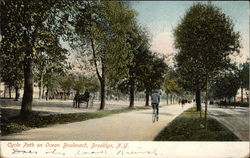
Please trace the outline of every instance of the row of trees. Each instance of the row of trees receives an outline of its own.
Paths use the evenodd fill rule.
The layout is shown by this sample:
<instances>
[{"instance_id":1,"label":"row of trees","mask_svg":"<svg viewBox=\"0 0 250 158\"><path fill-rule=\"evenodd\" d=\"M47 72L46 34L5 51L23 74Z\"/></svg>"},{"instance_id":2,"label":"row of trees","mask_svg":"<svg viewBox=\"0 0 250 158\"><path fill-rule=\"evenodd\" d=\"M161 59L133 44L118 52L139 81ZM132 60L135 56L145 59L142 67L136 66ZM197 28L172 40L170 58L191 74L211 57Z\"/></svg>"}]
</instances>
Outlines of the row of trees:
<instances>
[{"instance_id":1,"label":"row of trees","mask_svg":"<svg viewBox=\"0 0 250 158\"><path fill-rule=\"evenodd\" d=\"M151 89L160 88L164 73L167 68L163 58L150 51L149 38L146 31L138 25L135 18L137 13L129 7L129 3L125 2L91 1L68 0L66 1L53 1L43 0L28 2L24 0L11 0L9 1L1 1L2 18L1 31L2 40L1 41L1 53L0 69L3 80L10 87L15 87L19 90L24 84L24 93L22 101L21 116L27 116L32 110L33 88L34 81L38 83L40 97L44 90L53 91L59 84L61 89L66 92L72 89L79 91L83 89L82 84L85 89L95 91L99 86L101 99L100 110L104 109L107 83L122 91L130 93L130 107L134 107L134 95L135 91L145 91L147 100L146 105L148 105L149 95ZM70 54L69 49L80 50L81 56L89 60L89 61L95 69L95 73L99 82L87 78L94 78L85 73L86 78L79 78L72 85L70 73L71 66L67 60ZM61 41L66 41L70 48L63 46Z\"/></svg>"},{"instance_id":2,"label":"row of trees","mask_svg":"<svg viewBox=\"0 0 250 158\"><path fill-rule=\"evenodd\" d=\"M95 90L100 88L100 110L104 109L107 84L113 89L117 89L130 96L129 107L134 107L134 96L136 91L145 92L146 107L149 105L149 94L154 89L159 89L163 85L167 96L184 95L186 90L196 95L197 110L201 111L201 91L206 91L205 119L207 112L207 102L210 91L215 96L226 97L219 94L223 83L237 83L241 89L248 87L248 78L246 74L249 65L244 64L234 71L236 66L231 62L230 55L239 51L240 46L239 33L234 31L233 24L230 18L225 15L221 10L210 3L206 4L198 3L191 7L174 30L175 46L177 50L175 67L170 69L163 58L150 50L150 40L147 32L136 21L136 12L129 7L129 2L105 1L82 1L78 0L56 1L43 0L28 2L24 0L1 1L2 18L1 31L1 51L0 70L3 81L10 87L14 87L17 91L24 83L24 93L22 103L21 115L24 116L32 111L33 85L35 79L40 89L40 95L45 88L52 91L59 83L64 92L74 89L80 92L83 88ZM73 50L79 51L81 57L89 61L95 72L94 78L90 73L84 74L85 78L78 78L72 85L70 71L74 64L67 61ZM231 86L232 90L226 94L234 95L237 86ZM70 46L63 46L61 41L66 41ZM228 82L237 75L235 82Z\"/></svg>"},{"instance_id":3,"label":"row of trees","mask_svg":"<svg viewBox=\"0 0 250 158\"><path fill-rule=\"evenodd\" d=\"M230 102L233 97L235 103L236 99L237 98L235 98L239 89L241 90L241 102L243 102L243 98L244 94L243 93L243 89L249 90L249 61L248 61L244 63L239 65L239 66L234 68L232 71L228 71L220 74L217 76L216 77L211 84L210 90L210 98L218 99L223 100L221 99L226 100L226 99ZM249 97L247 92L246 94L247 98Z\"/></svg>"},{"instance_id":4,"label":"row of trees","mask_svg":"<svg viewBox=\"0 0 250 158\"><path fill-rule=\"evenodd\" d=\"M70 74L66 76L57 76L57 78L49 78L49 84L47 89L46 87L46 94L54 93L58 91L63 92L63 99L67 99L72 91L73 89L76 93L80 93L86 91L93 93L97 92L99 89L99 84L97 79L95 78L88 78L85 76L76 76L72 74ZM39 93L39 99L44 98L44 90L41 92L40 90Z\"/></svg>"},{"instance_id":5,"label":"row of trees","mask_svg":"<svg viewBox=\"0 0 250 158\"><path fill-rule=\"evenodd\" d=\"M34 72L37 72L41 77L37 76L40 80L40 86L43 79L43 73L49 69L52 75L54 70L62 66L64 64L68 51L62 47L60 43L60 38L66 34L66 25L63 20L64 16L63 12L69 9L68 3L51 1L33 1L29 2L24 0L10 1L1 1L1 8L2 12L1 17L2 21L1 24L1 34L2 38L1 43L1 66L1 72L4 82L10 80L9 86L16 86L21 87L19 83L24 82L24 93L22 103L21 115L25 116L26 114L30 112L32 108ZM13 72L6 69L12 70L18 69ZM15 75L15 78L11 77Z\"/></svg>"},{"instance_id":6,"label":"row of trees","mask_svg":"<svg viewBox=\"0 0 250 158\"><path fill-rule=\"evenodd\" d=\"M149 39L145 30L136 23L135 16L135 12L127 7L127 4L122 2L105 2L101 3L95 2L89 2L84 10L80 10L76 20L76 32L81 42L80 44L85 44L90 50L93 63L98 78L100 83L101 91L101 102L100 109L104 109L105 103L105 90L107 82L115 83L114 85L121 88L124 92L129 92L130 98L129 108L134 106L134 96L135 90L143 91L145 88L147 99L148 101L149 93L153 88L160 87L158 82L154 85L145 83L148 82L152 83L156 80L161 80L162 77L155 79L154 80L155 74L162 76L166 67L163 59L158 57L156 54L149 51ZM146 78L148 80L142 80ZM147 101L146 105L148 105Z\"/></svg>"}]
</instances>

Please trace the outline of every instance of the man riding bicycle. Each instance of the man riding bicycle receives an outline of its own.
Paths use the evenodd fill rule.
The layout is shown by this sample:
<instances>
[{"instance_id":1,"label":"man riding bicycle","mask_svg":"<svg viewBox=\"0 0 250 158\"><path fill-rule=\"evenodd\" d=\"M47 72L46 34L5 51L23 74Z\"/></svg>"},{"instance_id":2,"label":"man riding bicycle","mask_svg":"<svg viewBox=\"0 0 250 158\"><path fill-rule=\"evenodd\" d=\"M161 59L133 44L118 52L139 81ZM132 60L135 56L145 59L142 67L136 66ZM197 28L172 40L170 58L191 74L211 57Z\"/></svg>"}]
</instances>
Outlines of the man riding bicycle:
<instances>
[{"instance_id":1,"label":"man riding bicycle","mask_svg":"<svg viewBox=\"0 0 250 158\"><path fill-rule=\"evenodd\" d=\"M154 111L156 110L157 118L158 121L159 107L160 99L160 95L157 91L153 91L151 95L151 104Z\"/></svg>"}]
</instances>

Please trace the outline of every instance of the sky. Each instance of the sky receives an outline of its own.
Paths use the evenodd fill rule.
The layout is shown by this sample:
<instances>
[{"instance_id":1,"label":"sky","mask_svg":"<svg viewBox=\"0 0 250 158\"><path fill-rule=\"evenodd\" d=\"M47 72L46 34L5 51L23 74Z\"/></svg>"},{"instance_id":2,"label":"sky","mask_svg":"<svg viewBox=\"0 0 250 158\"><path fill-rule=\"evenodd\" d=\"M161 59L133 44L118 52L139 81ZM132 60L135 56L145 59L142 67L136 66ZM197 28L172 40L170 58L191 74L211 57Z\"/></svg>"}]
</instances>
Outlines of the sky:
<instances>
[{"instance_id":1,"label":"sky","mask_svg":"<svg viewBox=\"0 0 250 158\"><path fill-rule=\"evenodd\" d=\"M151 39L151 50L164 55L172 57L176 51L173 45L174 40L173 33L173 29L180 23L180 19L184 16L187 9L191 7L195 3L192 1L134 1L130 3L132 8L136 10L138 14L137 17L138 23L143 26L147 29L150 35ZM249 1L214 1L211 3L222 9L222 12L229 16L232 20L235 25L234 30L240 32L241 37L241 41L242 47L238 56L232 56L232 59L238 63L245 62L249 55ZM203 1L202 3L208 3Z\"/></svg>"}]
</instances>

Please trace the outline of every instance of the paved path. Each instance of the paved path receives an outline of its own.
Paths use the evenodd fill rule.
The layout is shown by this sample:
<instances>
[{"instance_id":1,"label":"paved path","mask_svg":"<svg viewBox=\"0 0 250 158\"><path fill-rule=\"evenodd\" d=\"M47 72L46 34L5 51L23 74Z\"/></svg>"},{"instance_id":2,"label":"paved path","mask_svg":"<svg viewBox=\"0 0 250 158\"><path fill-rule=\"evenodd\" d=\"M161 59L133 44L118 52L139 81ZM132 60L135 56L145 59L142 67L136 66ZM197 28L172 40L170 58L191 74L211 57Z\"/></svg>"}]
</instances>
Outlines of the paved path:
<instances>
[{"instance_id":1,"label":"paved path","mask_svg":"<svg viewBox=\"0 0 250 158\"><path fill-rule=\"evenodd\" d=\"M87 110L86 108L86 104L84 103L81 104L81 108L80 109L76 108L72 108L72 105L73 101L71 100L47 100L49 101L43 100L35 99L33 100L32 111L34 112L42 114L48 114L61 113L59 114L66 113L76 113L89 112L98 111L100 106L100 101L96 100L95 100L93 104L89 103L90 104ZM6 118L19 115L20 110L21 108L21 100L17 101L13 101L13 99L0 99L1 110L3 119L4 118ZM122 100L118 101L112 100L106 100L105 106L105 110L121 109L129 106L129 101L127 100ZM145 101L136 99L135 102L136 107L144 107L145 105ZM166 104L166 100L162 99L160 105L164 105Z\"/></svg>"},{"instance_id":2,"label":"paved path","mask_svg":"<svg viewBox=\"0 0 250 158\"><path fill-rule=\"evenodd\" d=\"M249 108L245 107L238 107L234 108L232 107L224 108L226 107L221 108L215 105L209 105L208 109L208 113L213 117L223 124L228 128L243 141L248 141L249 139Z\"/></svg>"},{"instance_id":3,"label":"paved path","mask_svg":"<svg viewBox=\"0 0 250 158\"><path fill-rule=\"evenodd\" d=\"M170 122L177 116L185 110L192 106L192 104L186 104L183 109L178 105L173 105L160 108L159 122L152 123L152 110L146 110L134 111L126 113L116 114L101 118L78 122L74 123L55 125L50 127L34 129L20 133L10 135L1 137L2 140L51 140L49 141L58 140L72 141L76 140L78 141L82 140L105 141L149 141L153 140L156 135Z\"/></svg>"}]
</instances>

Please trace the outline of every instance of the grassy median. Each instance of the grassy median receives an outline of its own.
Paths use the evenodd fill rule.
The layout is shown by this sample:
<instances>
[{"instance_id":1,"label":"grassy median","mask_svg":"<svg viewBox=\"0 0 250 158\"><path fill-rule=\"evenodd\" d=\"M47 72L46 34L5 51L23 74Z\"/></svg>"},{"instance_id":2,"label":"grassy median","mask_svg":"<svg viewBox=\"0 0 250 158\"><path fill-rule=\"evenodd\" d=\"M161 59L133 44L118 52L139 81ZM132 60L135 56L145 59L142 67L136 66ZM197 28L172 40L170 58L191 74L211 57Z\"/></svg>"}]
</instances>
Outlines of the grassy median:
<instances>
[{"instance_id":1,"label":"grassy median","mask_svg":"<svg viewBox=\"0 0 250 158\"><path fill-rule=\"evenodd\" d=\"M22 118L18 116L9 118L10 119L2 120L1 123L1 135L7 135L13 133L22 132L20 131L28 130L32 128L37 128L44 127L56 124L70 123L73 122L88 120L90 119L103 117L108 115L115 114L132 111L133 110L141 110L151 108L149 107L136 107L134 108L126 108L115 110L109 110L93 112L79 113L67 114L63 114L43 115L35 114L35 113L30 115L26 118Z\"/></svg>"},{"instance_id":2,"label":"grassy median","mask_svg":"<svg viewBox=\"0 0 250 158\"><path fill-rule=\"evenodd\" d=\"M205 128L204 118L200 118L200 112L196 112L196 108L191 108L184 112L175 119L167 126L156 136L154 140L157 141L238 141L239 139L238 137L234 135L231 131L214 119L208 116L207 123L207 131ZM202 112L202 116L204 116L204 112Z\"/></svg>"}]
</instances>

